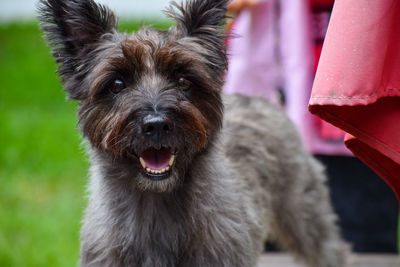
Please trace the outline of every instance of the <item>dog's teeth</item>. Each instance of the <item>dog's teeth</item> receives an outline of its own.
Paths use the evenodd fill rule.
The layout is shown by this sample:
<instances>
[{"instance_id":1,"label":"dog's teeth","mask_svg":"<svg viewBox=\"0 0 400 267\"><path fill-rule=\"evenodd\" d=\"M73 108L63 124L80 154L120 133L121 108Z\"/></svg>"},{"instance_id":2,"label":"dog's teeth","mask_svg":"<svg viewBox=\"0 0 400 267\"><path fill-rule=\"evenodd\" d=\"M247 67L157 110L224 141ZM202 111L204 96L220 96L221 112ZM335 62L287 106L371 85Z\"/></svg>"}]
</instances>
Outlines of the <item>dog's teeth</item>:
<instances>
[{"instance_id":1,"label":"dog's teeth","mask_svg":"<svg viewBox=\"0 0 400 267\"><path fill-rule=\"evenodd\" d=\"M172 155L169 161L169 166L172 166L174 162L175 158L175 155Z\"/></svg>"},{"instance_id":2,"label":"dog's teeth","mask_svg":"<svg viewBox=\"0 0 400 267\"><path fill-rule=\"evenodd\" d=\"M163 174L170 170L171 167L168 164L165 168L157 170L151 169L147 167L147 168L144 169L149 173L156 174Z\"/></svg>"},{"instance_id":3,"label":"dog's teeth","mask_svg":"<svg viewBox=\"0 0 400 267\"><path fill-rule=\"evenodd\" d=\"M149 168L146 168L146 164L143 158L141 157L139 157L140 162L143 168L147 170Z\"/></svg>"}]
</instances>

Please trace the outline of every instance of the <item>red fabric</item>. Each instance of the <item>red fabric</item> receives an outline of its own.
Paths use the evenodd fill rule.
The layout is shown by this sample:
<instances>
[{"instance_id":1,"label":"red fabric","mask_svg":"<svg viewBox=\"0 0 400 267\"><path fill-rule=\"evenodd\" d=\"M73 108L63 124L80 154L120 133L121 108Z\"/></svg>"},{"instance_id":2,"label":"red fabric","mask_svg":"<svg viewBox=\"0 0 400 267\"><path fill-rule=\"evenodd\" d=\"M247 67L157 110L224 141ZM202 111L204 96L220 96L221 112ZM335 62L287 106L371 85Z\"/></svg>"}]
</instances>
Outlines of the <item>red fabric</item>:
<instances>
[{"instance_id":1,"label":"red fabric","mask_svg":"<svg viewBox=\"0 0 400 267\"><path fill-rule=\"evenodd\" d=\"M314 68L315 72L317 70L320 57L322 49L322 44L315 44L314 47L314 58L315 56Z\"/></svg>"},{"instance_id":2,"label":"red fabric","mask_svg":"<svg viewBox=\"0 0 400 267\"><path fill-rule=\"evenodd\" d=\"M320 57L325 36L329 21L329 18L333 4L333 0L312 0L312 9L313 23L312 23L314 35L314 73L317 70ZM312 117L315 125L314 127L319 138L326 140L326 141L341 142L344 140L345 133L343 131L329 123L317 117Z\"/></svg>"},{"instance_id":3,"label":"red fabric","mask_svg":"<svg viewBox=\"0 0 400 267\"><path fill-rule=\"evenodd\" d=\"M328 6L333 5L334 1L335 0L311 0L311 3L314 5L323 5Z\"/></svg>"},{"instance_id":4,"label":"red fabric","mask_svg":"<svg viewBox=\"0 0 400 267\"><path fill-rule=\"evenodd\" d=\"M316 125L315 129L316 128L320 137L326 139L324 140L336 141L340 141L342 142L344 140L345 134L342 130L323 120L317 117L315 121Z\"/></svg>"},{"instance_id":5,"label":"red fabric","mask_svg":"<svg viewBox=\"0 0 400 267\"><path fill-rule=\"evenodd\" d=\"M368 165L384 179L392 188L400 200L400 97L400 42L400 0L381 0L377 1L361 0L354 1L344 0L336 0L324 45L313 88L309 108L312 113L348 132L352 136L347 136L345 143L351 151Z\"/></svg>"}]
</instances>

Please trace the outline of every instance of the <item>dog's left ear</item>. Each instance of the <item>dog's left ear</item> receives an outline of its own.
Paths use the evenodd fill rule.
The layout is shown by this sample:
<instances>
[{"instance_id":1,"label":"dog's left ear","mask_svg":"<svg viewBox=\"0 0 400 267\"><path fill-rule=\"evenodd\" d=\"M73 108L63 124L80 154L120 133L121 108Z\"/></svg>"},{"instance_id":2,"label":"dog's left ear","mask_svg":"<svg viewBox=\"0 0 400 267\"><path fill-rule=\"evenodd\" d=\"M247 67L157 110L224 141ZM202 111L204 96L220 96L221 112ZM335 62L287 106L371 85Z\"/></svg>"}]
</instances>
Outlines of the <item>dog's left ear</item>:
<instances>
[{"instance_id":1,"label":"dog's left ear","mask_svg":"<svg viewBox=\"0 0 400 267\"><path fill-rule=\"evenodd\" d=\"M184 37L195 37L202 46L208 49L212 53L207 56L210 57L210 62L216 69L226 68L227 62L226 58L224 41L226 34L222 28L225 23L228 0L188 0L180 5L173 1L171 5L166 11L167 15L174 19L177 24L177 29Z\"/></svg>"}]
</instances>

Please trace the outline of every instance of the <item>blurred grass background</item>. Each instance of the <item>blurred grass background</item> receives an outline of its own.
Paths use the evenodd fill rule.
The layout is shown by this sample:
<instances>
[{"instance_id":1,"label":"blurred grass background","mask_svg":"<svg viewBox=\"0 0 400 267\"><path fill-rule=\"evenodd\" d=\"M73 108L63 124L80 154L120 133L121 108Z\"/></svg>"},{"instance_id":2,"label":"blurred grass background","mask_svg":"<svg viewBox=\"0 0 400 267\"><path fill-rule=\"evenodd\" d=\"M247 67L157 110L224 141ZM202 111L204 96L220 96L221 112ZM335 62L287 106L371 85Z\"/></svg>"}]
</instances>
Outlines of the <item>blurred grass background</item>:
<instances>
[{"instance_id":1,"label":"blurred grass background","mask_svg":"<svg viewBox=\"0 0 400 267\"><path fill-rule=\"evenodd\" d=\"M77 131L75 114L77 103L67 102L56 74L56 66L36 21L29 22L0 24L0 266L77 266L79 254L79 234L80 222L85 205L85 192L88 163L86 159L84 149L81 144L82 140ZM138 29L141 24L151 24L158 28L165 29L172 24L167 21L147 21L143 22L121 21L119 30L130 31Z\"/></svg>"}]
</instances>

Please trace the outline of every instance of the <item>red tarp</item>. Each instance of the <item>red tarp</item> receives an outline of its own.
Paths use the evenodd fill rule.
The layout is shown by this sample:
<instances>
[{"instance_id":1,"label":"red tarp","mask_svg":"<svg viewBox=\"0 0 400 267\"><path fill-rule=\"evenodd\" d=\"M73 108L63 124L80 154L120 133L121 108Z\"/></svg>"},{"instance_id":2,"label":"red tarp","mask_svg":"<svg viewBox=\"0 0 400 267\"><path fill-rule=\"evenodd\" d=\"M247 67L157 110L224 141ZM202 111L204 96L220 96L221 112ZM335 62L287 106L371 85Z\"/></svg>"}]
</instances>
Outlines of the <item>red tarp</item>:
<instances>
[{"instance_id":1,"label":"red tarp","mask_svg":"<svg viewBox=\"0 0 400 267\"><path fill-rule=\"evenodd\" d=\"M392 188L400 200L400 50L400 0L381 0L377 1L361 0L336 0L321 56L310 100L309 110L314 114L331 123L347 132L345 143L350 150L383 178Z\"/></svg>"}]
</instances>

